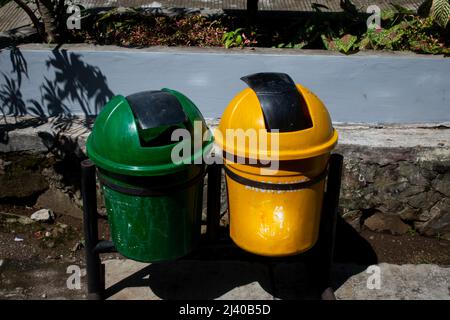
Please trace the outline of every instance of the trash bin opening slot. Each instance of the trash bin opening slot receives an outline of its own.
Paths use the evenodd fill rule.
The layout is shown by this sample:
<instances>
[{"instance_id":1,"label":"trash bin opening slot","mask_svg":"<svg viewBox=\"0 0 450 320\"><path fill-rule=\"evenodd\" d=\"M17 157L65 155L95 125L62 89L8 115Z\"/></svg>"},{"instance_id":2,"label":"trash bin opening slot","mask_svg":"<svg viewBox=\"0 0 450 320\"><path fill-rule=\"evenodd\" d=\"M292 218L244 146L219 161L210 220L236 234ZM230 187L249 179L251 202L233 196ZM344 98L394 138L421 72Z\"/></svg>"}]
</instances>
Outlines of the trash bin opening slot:
<instances>
[{"instance_id":1,"label":"trash bin opening slot","mask_svg":"<svg viewBox=\"0 0 450 320\"><path fill-rule=\"evenodd\" d=\"M260 103L264 118L265 124L267 131L277 130L280 132L287 132L303 130L313 127L310 113L308 107L304 98L297 88L294 82L289 75L282 73L257 73L240 78L256 93Z\"/></svg>"},{"instance_id":2,"label":"trash bin opening slot","mask_svg":"<svg viewBox=\"0 0 450 320\"><path fill-rule=\"evenodd\" d=\"M185 128L185 124L188 119L180 103L176 97L170 93L162 91L145 91L130 95L126 97L132 111L138 131L141 146L148 147L162 146L175 143L171 139L172 132L179 128Z\"/></svg>"}]
</instances>

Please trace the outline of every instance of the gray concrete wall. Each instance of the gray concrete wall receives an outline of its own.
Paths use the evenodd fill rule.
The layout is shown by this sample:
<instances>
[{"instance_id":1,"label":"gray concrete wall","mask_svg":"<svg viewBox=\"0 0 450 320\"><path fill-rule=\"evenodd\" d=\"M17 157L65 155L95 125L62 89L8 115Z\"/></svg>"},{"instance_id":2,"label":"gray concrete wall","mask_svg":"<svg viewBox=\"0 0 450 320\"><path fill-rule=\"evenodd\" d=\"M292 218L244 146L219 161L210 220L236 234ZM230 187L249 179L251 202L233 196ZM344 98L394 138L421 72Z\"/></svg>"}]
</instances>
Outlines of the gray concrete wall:
<instances>
[{"instance_id":1,"label":"gray concrete wall","mask_svg":"<svg viewBox=\"0 0 450 320\"><path fill-rule=\"evenodd\" d=\"M320 97L327 106L335 122L394 123L441 122L450 120L450 60L440 57L409 55L370 55L364 54L349 56L273 50L242 51L171 49L126 50L113 47L100 48L72 46L66 50L52 51L41 46L25 46L16 51L4 50L0 52L0 105L4 112L14 111L18 114L42 112L49 113L95 114L113 94L127 95L138 91L168 87L183 92L195 102L207 118L218 118L231 99L246 86L239 78L250 73L267 71L288 73L295 81L308 87Z\"/></svg>"}]
</instances>

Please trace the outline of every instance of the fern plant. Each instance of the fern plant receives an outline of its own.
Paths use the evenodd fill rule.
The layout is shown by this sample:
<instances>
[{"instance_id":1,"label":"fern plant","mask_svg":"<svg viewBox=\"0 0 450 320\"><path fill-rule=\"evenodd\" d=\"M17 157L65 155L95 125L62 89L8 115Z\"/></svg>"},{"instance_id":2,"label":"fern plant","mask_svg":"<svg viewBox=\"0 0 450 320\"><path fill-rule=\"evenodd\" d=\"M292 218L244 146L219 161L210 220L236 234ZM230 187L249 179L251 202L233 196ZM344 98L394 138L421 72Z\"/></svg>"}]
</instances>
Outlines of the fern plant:
<instances>
[{"instance_id":1,"label":"fern plant","mask_svg":"<svg viewBox=\"0 0 450 320\"><path fill-rule=\"evenodd\" d=\"M447 28L446 27L450 18L450 4L449 0L425 0L419 8L418 10L421 15L431 16L437 24L443 28Z\"/></svg>"}]
</instances>

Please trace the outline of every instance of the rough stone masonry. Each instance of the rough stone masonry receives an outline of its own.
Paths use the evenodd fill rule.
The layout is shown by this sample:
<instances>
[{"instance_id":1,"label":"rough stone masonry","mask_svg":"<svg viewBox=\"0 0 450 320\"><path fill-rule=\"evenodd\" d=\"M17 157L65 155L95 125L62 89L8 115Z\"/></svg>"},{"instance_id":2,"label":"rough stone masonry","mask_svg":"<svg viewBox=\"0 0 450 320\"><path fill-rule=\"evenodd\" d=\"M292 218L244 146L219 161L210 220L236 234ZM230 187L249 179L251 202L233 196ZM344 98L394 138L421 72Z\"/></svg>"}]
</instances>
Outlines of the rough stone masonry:
<instances>
[{"instance_id":1,"label":"rough stone masonry","mask_svg":"<svg viewBox=\"0 0 450 320\"><path fill-rule=\"evenodd\" d=\"M335 151L344 155L343 185L341 195L341 215L357 230L364 226L376 231L390 232L396 234L416 231L424 235L450 239L450 123L438 124L400 125L334 124L339 133L338 147ZM89 126L84 119L74 119L64 122L59 119L38 119L37 118L7 118L0 125L0 202L25 204L50 209L56 212L81 217L80 172L79 163L85 157L85 142L90 131ZM223 206L221 212L226 212L226 192L223 186L222 191ZM217 124L217 120L212 120L207 122L213 129ZM228 223L226 214L223 223Z\"/></svg>"},{"instance_id":2,"label":"rough stone masonry","mask_svg":"<svg viewBox=\"0 0 450 320\"><path fill-rule=\"evenodd\" d=\"M359 133L357 128L342 128L343 142L336 150L345 156L345 164L343 186L341 197L342 214L344 218L357 228L364 224L375 231L390 231L394 233L404 233L409 230L403 226L407 223L412 229L429 236L450 237L450 175L449 128L444 126L435 127L407 128L361 128ZM365 136L369 139L365 142L360 140Z\"/></svg>"}]
</instances>

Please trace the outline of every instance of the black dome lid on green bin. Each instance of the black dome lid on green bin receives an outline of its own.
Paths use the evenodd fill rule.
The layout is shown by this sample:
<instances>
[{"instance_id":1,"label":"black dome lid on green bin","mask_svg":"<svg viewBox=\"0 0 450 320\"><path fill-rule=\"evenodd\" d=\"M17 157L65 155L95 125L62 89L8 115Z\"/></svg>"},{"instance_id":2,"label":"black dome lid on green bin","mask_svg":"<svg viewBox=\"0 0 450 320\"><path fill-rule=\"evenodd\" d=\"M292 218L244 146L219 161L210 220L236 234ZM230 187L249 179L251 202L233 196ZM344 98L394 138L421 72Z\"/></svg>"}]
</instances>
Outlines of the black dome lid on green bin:
<instances>
[{"instance_id":1,"label":"black dome lid on green bin","mask_svg":"<svg viewBox=\"0 0 450 320\"><path fill-rule=\"evenodd\" d=\"M117 173L137 176L160 175L181 170L189 163L195 163L194 159L201 157L211 149L213 140L212 133L206 141L202 141L201 150L193 150L190 155L186 155L186 163L174 163L171 156L172 149L178 146L185 146L192 149L194 136L193 134L194 122L201 121L202 134L209 131L201 113L191 100L179 92L165 88L159 91L143 91L124 97L119 95L112 98L105 106L97 118L87 142L87 152L90 159L100 168ZM170 134L176 127L188 130L191 135L191 140L185 139L179 141L171 141ZM164 133L169 136L162 143L154 144Z\"/></svg>"}]
</instances>

